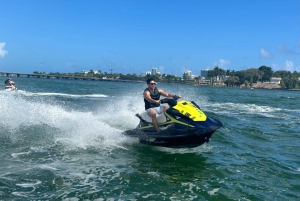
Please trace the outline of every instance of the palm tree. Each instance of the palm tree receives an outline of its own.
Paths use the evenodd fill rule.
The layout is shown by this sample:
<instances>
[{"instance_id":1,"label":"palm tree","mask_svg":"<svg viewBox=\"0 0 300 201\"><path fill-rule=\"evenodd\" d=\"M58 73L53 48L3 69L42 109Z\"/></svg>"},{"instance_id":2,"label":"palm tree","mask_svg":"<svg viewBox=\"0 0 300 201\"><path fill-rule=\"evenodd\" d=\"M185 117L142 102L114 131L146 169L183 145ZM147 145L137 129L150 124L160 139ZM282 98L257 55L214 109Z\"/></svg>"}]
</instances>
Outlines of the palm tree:
<instances>
[{"instance_id":1,"label":"palm tree","mask_svg":"<svg viewBox=\"0 0 300 201\"><path fill-rule=\"evenodd\" d=\"M261 83L262 81L262 80L264 73L263 71L258 71L258 76L260 80L261 78Z\"/></svg>"},{"instance_id":2,"label":"palm tree","mask_svg":"<svg viewBox=\"0 0 300 201\"><path fill-rule=\"evenodd\" d=\"M249 83L246 79L244 83L246 87L246 89Z\"/></svg>"}]
</instances>

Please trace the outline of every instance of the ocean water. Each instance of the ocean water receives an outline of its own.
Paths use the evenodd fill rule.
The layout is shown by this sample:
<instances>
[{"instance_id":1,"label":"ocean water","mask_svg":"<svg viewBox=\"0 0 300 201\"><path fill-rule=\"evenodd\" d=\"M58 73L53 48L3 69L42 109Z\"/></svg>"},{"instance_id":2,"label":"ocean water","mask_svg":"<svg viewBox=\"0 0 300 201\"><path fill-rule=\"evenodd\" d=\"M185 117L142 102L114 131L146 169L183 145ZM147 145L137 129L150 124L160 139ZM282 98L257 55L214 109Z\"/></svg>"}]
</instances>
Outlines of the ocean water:
<instances>
[{"instance_id":1,"label":"ocean water","mask_svg":"<svg viewBox=\"0 0 300 201\"><path fill-rule=\"evenodd\" d=\"M207 115L217 118L225 125L215 132L209 143L190 149L173 149L140 144L138 140L123 136L122 132L139 124L135 114L144 109L142 93L147 84L73 80L65 80L38 78L13 78L19 91L15 92L0 91L0 200L89 200L108 201L130 200L134 201L149 200L247 200L300 200L300 91L291 91L201 87L176 84L165 84L159 83L158 87L168 92L182 95L184 100L194 100ZM0 77L3 83L6 77Z\"/></svg>"}]
</instances>

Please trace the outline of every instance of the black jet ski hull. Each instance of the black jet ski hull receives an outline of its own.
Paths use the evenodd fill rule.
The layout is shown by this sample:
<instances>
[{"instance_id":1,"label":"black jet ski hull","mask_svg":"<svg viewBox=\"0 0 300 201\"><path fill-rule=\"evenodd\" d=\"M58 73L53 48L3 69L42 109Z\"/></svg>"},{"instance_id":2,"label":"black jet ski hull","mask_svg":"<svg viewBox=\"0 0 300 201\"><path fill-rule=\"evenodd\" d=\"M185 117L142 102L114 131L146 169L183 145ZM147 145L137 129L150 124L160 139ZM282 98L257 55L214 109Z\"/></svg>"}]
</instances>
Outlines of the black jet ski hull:
<instances>
[{"instance_id":1,"label":"black jet ski hull","mask_svg":"<svg viewBox=\"0 0 300 201\"><path fill-rule=\"evenodd\" d=\"M174 138L146 138L141 138L139 139L141 143L150 145L155 146L159 146L171 148L193 148L201 145L209 141L214 131L213 132L207 133L200 135L183 136Z\"/></svg>"},{"instance_id":2,"label":"black jet ski hull","mask_svg":"<svg viewBox=\"0 0 300 201\"><path fill-rule=\"evenodd\" d=\"M210 117L204 122L190 122L190 126L184 126L180 124L172 123L168 125L165 125L164 129L159 132L156 132L153 127L146 129L141 129L146 124L141 121L137 128L131 130L125 131L125 135L132 137L138 137L141 143L156 146L168 147L173 148L191 148L199 146L209 141L214 132L219 128L222 127L222 123L218 120L214 118Z\"/></svg>"}]
</instances>

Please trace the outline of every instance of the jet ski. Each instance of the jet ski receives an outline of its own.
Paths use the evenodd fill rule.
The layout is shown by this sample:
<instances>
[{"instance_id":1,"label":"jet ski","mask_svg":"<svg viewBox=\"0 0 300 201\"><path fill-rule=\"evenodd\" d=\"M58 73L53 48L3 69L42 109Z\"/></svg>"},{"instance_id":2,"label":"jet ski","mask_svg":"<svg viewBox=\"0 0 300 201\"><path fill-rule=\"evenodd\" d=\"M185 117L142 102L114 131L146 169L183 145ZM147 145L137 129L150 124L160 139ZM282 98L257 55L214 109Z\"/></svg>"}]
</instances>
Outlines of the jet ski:
<instances>
[{"instance_id":1,"label":"jet ski","mask_svg":"<svg viewBox=\"0 0 300 201\"><path fill-rule=\"evenodd\" d=\"M16 86L13 90L11 87L7 86L5 86L5 90L8 91L17 91L17 90Z\"/></svg>"},{"instance_id":2,"label":"jet ski","mask_svg":"<svg viewBox=\"0 0 300 201\"><path fill-rule=\"evenodd\" d=\"M17 87L16 89L15 84L11 79L12 78L8 78L4 83L5 83L5 90L8 91L17 91Z\"/></svg>"},{"instance_id":3,"label":"jet ski","mask_svg":"<svg viewBox=\"0 0 300 201\"><path fill-rule=\"evenodd\" d=\"M166 98L161 100L161 103L166 103L170 106L163 114L157 115L157 119L159 126L160 130L158 133L152 124L152 120L145 110L135 115L141 120L135 129L125 131L124 135L131 137L137 137L141 143L150 145L166 147L173 148L191 148L199 146L209 141L214 132L218 129L224 125L217 119L212 117L207 116L194 101L181 100L177 102L177 100L173 98Z\"/></svg>"}]
</instances>

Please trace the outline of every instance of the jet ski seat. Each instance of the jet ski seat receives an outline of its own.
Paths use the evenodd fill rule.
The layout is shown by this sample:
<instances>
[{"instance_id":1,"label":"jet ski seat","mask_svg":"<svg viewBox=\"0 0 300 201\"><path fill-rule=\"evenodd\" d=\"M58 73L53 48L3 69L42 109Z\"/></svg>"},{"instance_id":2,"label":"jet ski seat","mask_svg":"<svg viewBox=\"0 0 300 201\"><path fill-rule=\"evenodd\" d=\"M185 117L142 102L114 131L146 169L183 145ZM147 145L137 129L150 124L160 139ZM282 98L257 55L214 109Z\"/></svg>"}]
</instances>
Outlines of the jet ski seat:
<instances>
[{"instance_id":1,"label":"jet ski seat","mask_svg":"<svg viewBox=\"0 0 300 201\"><path fill-rule=\"evenodd\" d=\"M145 121L151 123L152 123L152 118L148 115L146 111L142 111L144 112L141 112L135 115L143 121ZM158 115L156 115L157 119L158 124L159 123L162 123L167 121L166 118L165 114L163 113Z\"/></svg>"}]
</instances>

